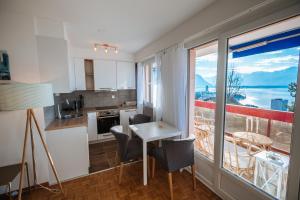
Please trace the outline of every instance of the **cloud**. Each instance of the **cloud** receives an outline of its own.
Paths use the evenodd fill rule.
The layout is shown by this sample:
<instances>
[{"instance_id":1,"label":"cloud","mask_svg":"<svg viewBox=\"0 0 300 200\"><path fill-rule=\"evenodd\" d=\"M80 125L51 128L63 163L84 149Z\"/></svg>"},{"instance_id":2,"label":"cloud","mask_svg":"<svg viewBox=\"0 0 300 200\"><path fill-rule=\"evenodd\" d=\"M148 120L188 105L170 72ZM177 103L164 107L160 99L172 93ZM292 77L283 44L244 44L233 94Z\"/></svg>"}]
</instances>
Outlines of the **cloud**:
<instances>
[{"instance_id":1,"label":"cloud","mask_svg":"<svg viewBox=\"0 0 300 200\"><path fill-rule=\"evenodd\" d=\"M217 53L211 53L213 54L204 55L206 56L201 56L196 58L196 61L204 61L213 62L217 62Z\"/></svg>"},{"instance_id":2,"label":"cloud","mask_svg":"<svg viewBox=\"0 0 300 200\"><path fill-rule=\"evenodd\" d=\"M238 73L245 74L249 74L255 72L261 71L262 72L272 72L277 71L284 70L290 67L291 66L277 66L267 67L257 66L253 65L255 66L241 66L233 67Z\"/></svg>"},{"instance_id":3,"label":"cloud","mask_svg":"<svg viewBox=\"0 0 300 200\"><path fill-rule=\"evenodd\" d=\"M255 63L257 65L270 65L276 63L274 64L281 63L294 62L298 61L298 56L287 55L287 56L276 57L263 59L262 60Z\"/></svg>"},{"instance_id":4,"label":"cloud","mask_svg":"<svg viewBox=\"0 0 300 200\"><path fill-rule=\"evenodd\" d=\"M277 50L279 51L273 51L265 53L265 54L270 55L279 54L284 52L281 50Z\"/></svg>"}]
</instances>

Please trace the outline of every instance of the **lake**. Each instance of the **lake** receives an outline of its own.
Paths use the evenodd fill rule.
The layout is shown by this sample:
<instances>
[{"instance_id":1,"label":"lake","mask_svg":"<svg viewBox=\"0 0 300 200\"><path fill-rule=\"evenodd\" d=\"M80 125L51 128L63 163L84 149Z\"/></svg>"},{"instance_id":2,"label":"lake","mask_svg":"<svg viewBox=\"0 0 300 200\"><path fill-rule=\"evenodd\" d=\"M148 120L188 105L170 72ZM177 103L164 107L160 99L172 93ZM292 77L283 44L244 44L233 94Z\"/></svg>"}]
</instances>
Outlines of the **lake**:
<instances>
[{"instance_id":1,"label":"lake","mask_svg":"<svg viewBox=\"0 0 300 200\"><path fill-rule=\"evenodd\" d=\"M271 99L281 98L283 99L287 99L290 106L292 101L294 101L294 98L290 96L290 94L287 87L285 88L274 88L271 87L267 88L242 88L241 90L242 94L246 94L246 99L240 101L240 103L245 104L249 104L257 106L261 108L263 108L270 109L271 105Z\"/></svg>"},{"instance_id":2,"label":"lake","mask_svg":"<svg viewBox=\"0 0 300 200\"><path fill-rule=\"evenodd\" d=\"M290 96L290 94L287 87L246 87L241 89L241 93L246 96L246 99L240 101L240 103L245 105L248 104L254 105L260 108L270 109L271 105L271 99L281 98L283 99L287 99L290 106L292 101L294 101L294 98ZM215 88L209 88L210 93L211 92L215 92ZM202 88L197 88L196 91L204 91L204 89Z\"/></svg>"}]
</instances>

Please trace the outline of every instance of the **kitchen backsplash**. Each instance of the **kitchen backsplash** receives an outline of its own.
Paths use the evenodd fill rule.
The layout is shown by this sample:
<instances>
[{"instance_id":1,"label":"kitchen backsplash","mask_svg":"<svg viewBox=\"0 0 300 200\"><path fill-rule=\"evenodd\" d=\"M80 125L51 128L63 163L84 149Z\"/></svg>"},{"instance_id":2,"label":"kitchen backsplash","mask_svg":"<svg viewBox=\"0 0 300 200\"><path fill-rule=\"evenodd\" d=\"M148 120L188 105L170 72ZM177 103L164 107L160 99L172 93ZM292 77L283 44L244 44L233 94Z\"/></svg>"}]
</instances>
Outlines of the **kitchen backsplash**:
<instances>
[{"instance_id":1,"label":"kitchen backsplash","mask_svg":"<svg viewBox=\"0 0 300 200\"><path fill-rule=\"evenodd\" d=\"M114 106L119 106L123 104L127 101L136 101L136 90L131 89L131 90L106 91L75 91L71 93L62 93L58 96L54 95L54 99L55 105L63 103L67 100L66 99L71 102L75 100L79 100L79 95L82 95L84 100L84 105L82 105L86 108L93 107Z\"/></svg>"},{"instance_id":2,"label":"kitchen backsplash","mask_svg":"<svg viewBox=\"0 0 300 200\"><path fill-rule=\"evenodd\" d=\"M75 100L79 100L79 95L83 95L84 102L83 107L86 108L100 107L107 106L119 106L123 104L127 101L136 101L136 90L132 89L128 90L108 91L76 91L69 93L62 93L58 95L54 95L54 101L55 105L54 106L46 107L44 108L45 118L44 116L45 122L45 126L47 126L56 118L57 114L57 106L58 104L62 104L66 102L67 98L70 103Z\"/></svg>"}]
</instances>

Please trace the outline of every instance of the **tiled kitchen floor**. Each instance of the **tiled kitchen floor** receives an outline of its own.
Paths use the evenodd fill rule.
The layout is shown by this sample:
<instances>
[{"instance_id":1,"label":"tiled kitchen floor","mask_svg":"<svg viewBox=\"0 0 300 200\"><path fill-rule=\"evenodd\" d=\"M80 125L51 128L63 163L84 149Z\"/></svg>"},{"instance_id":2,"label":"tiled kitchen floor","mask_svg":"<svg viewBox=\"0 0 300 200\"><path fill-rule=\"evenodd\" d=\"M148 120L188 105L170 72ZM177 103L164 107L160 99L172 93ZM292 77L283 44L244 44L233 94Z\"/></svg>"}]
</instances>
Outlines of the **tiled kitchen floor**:
<instances>
[{"instance_id":1,"label":"tiled kitchen floor","mask_svg":"<svg viewBox=\"0 0 300 200\"><path fill-rule=\"evenodd\" d=\"M113 141L101 142L102 143L89 144L89 151L90 167L89 172L91 173L110 168L115 167L119 163L117 159L118 159L116 155L117 153L117 143L114 139Z\"/></svg>"}]
</instances>

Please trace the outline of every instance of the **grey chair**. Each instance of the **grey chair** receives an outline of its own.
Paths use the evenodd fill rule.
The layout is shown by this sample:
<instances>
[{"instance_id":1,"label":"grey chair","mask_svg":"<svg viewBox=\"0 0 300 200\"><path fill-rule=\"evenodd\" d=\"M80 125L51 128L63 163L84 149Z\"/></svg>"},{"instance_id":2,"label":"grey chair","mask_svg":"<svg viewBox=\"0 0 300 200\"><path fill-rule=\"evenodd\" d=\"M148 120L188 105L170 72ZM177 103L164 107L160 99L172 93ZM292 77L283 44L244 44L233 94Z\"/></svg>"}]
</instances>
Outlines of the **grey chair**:
<instances>
[{"instance_id":1,"label":"grey chair","mask_svg":"<svg viewBox=\"0 0 300 200\"><path fill-rule=\"evenodd\" d=\"M121 131L119 127L121 126L115 126L110 129L111 132L115 137L118 143L118 153L120 161L120 169L119 180L119 184L121 184L123 173L124 164L128 162L142 158L143 151L142 148L142 142L139 138L134 138L130 139L128 135L122 132ZM148 166L148 173L150 172ZM149 156L148 159L149 161Z\"/></svg>"},{"instance_id":2,"label":"grey chair","mask_svg":"<svg viewBox=\"0 0 300 200\"><path fill-rule=\"evenodd\" d=\"M195 138L196 137L192 136L190 137L185 139L163 140L162 142L162 146L154 149L153 154L154 160L153 158L152 165L152 178L154 177L155 167L155 160L157 160L168 173L168 177L169 185L171 200L173 200L173 193L172 172L173 172L189 166L191 166L192 172L193 188L195 191L196 185L195 173L194 156L194 144Z\"/></svg>"},{"instance_id":3,"label":"grey chair","mask_svg":"<svg viewBox=\"0 0 300 200\"><path fill-rule=\"evenodd\" d=\"M143 114L136 114L134 115L129 117L129 123L130 125L134 124L138 124L150 122L151 121L151 117Z\"/></svg>"}]
</instances>

